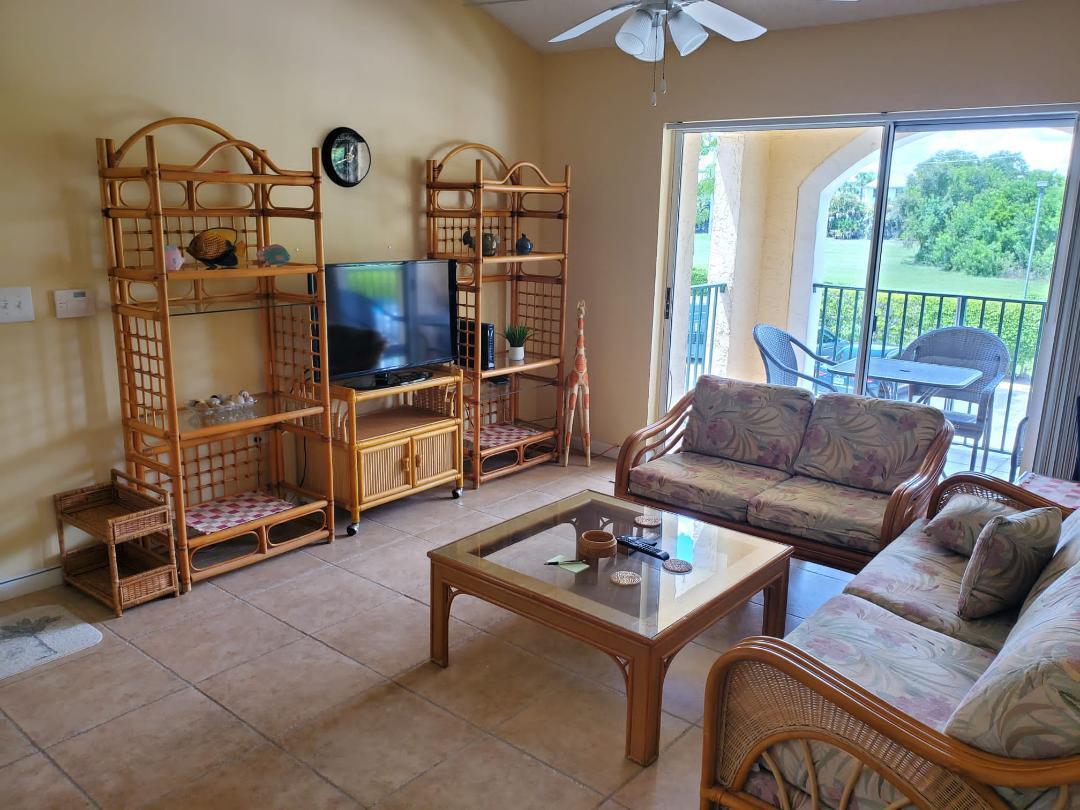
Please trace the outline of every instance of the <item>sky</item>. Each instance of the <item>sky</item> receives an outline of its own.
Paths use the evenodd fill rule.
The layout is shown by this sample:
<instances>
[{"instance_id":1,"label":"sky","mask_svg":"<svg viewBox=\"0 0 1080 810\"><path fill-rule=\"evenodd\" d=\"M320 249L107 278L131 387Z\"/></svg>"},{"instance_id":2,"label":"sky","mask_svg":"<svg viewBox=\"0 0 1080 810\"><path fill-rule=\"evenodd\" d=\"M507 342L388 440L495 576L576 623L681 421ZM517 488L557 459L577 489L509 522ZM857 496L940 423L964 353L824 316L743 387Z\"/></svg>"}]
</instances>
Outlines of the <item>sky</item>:
<instances>
[{"instance_id":1,"label":"sky","mask_svg":"<svg viewBox=\"0 0 1080 810\"><path fill-rule=\"evenodd\" d=\"M894 151L893 162L889 187L905 186L907 179L917 166L938 152L946 150L965 150L983 157L1002 151L1019 152L1033 169L1055 170L1064 176L1067 172L1072 145L1072 132L1051 127L1025 127L1021 128L964 129L926 133L922 132L901 136ZM852 171L852 175L862 171L876 171L879 157L876 151Z\"/></svg>"}]
</instances>

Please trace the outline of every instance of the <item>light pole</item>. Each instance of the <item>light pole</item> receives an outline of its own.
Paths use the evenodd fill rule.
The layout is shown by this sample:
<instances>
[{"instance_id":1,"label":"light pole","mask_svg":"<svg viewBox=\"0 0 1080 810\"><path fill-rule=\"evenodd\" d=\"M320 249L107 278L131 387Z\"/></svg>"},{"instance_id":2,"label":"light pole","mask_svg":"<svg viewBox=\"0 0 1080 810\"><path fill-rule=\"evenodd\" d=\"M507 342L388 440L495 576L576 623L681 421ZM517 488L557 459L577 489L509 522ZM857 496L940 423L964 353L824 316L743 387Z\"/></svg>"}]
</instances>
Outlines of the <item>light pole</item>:
<instances>
[{"instance_id":1,"label":"light pole","mask_svg":"<svg viewBox=\"0 0 1080 810\"><path fill-rule=\"evenodd\" d=\"M1036 207L1026 268L1025 279L1025 283L1022 297L1025 301L1028 295L1028 291L1033 262L1034 252L1036 247L1037 231L1040 218L1043 199L1050 181L1041 180L1036 183L1038 193Z\"/></svg>"}]
</instances>

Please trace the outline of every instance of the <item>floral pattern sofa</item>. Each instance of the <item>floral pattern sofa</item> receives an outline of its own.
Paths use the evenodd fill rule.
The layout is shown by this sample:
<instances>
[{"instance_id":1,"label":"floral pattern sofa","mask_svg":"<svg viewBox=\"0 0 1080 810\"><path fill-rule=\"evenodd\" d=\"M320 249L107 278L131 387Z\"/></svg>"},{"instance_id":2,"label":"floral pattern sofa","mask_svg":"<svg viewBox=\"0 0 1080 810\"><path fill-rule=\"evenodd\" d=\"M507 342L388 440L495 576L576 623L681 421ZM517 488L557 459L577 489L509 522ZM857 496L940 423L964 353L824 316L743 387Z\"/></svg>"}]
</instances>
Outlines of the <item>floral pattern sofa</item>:
<instances>
[{"instance_id":1,"label":"floral pattern sofa","mask_svg":"<svg viewBox=\"0 0 1080 810\"><path fill-rule=\"evenodd\" d=\"M1032 810L1080 808L1080 512L1062 522L1050 562L1032 572L1034 583L1019 605L973 620L956 615L969 558L950 547L962 538L942 536L940 521L917 520L850 581L842 594L831 599L784 639L748 638L720 658L714 666L707 685L702 780L702 806L885 810L889 808L1022 808ZM931 494L930 517L959 495L975 496L1010 514L1053 504L1003 481L976 474L962 474L946 480Z\"/></svg>"},{"instance_id":2,"label":"floral pattern sofa","mask_svg":"<svg viewBox=\"0 0 1080 810\"><path fill-rule=\"evenodd\" d=\"M673 510L794 545L798 556L857 571L923 512L942 468L953 430L940 411L923 405L835 393L815 397L801 388L744 382L703 375L692 391L658 422L632 435L623 445L617 467L616 494L636 502Z\"/></svg>"}]
</instances>

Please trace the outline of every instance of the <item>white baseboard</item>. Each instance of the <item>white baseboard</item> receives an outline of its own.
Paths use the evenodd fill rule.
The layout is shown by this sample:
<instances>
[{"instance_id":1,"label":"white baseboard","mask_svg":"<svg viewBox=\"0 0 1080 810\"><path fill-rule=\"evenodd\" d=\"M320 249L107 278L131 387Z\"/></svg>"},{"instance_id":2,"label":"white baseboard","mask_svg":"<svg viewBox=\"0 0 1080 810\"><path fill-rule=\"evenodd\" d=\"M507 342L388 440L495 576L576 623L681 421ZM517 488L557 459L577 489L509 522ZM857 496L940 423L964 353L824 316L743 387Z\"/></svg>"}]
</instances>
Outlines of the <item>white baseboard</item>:
<instances>
[{"instance_id":1,"label":"white baseboard","mask_svg":"<svg viewBox=\"0 0 1080 810\"><path fill-rule=\"evenodd\" d=\"M0 601L6 600L62 584L63 579L61 570L59 566L54 566L0 582Z\"/></svg>"}]
</instances>

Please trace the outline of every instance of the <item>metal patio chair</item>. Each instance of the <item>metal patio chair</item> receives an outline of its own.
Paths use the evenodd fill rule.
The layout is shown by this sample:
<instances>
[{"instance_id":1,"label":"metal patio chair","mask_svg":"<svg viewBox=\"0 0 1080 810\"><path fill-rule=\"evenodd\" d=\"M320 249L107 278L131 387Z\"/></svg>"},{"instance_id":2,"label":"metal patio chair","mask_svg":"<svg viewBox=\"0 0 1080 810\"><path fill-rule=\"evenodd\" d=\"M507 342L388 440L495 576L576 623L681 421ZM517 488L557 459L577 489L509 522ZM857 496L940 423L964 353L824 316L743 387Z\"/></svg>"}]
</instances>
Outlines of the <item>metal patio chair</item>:
<instances>
[{"instance_id":1,"label":"metal patio chair","mask_svg":"<svg viewBox=\"0 0 1080 810\"><path fill-rule=\"evenodd\" d=\"M838 390L833 384L800 371L795 351L796 347L816 362L827 368L835 363L830 360L817 354L796 338L780 328L767 324L757 324L753 330L753 336L759 350L765 369L767 382L773 384L795 386L800 379L830 391Z\"/></svg>"},{"instance_id":2,"label":"metal patio chair","mask_svg":"<svg viewBox=\"0 0 1080 810\"><path fill-rule=\"evenodd\" d=\"M952 326L932 330L920 335L906 347L900 355L900 359L975 369L981 371L981 377L963 389L938 389L922 386L912 386L912 397L927 402L933 395L947 399L948 406L944 411L946 417L953 423L956 435L972 439L971 467L975 468L980 442L984 445L983 464L986 464L993 419L993 401L996 388L1008 373L1011 357L1007 347L997 335L983 329L961 326ZM954 402L973 403L976 407L974 412L951 409Z\"/></svg>"}]
</instances>

